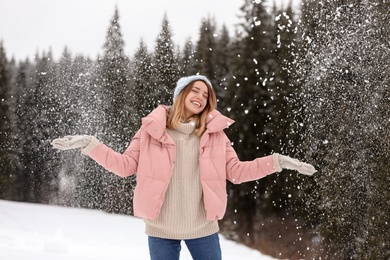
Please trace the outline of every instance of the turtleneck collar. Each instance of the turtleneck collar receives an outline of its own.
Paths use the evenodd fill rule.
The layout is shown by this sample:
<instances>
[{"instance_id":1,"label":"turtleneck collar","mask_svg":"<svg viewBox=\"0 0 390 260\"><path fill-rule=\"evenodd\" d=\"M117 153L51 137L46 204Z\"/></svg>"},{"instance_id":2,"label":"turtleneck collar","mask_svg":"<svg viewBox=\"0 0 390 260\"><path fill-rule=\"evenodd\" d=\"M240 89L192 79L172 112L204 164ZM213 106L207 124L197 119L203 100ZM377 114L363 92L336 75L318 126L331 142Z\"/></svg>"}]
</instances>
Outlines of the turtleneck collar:
<instances>
[{"instance_id":1,"label":"turtleneck collar","mask_svg":"<svg viewBox=\"0 0 390 260\"><path fill-rule=\"evenodd\" d=\"M176 129L178 131L184 134L189 135L194 132L195 128L195 123L193 122L183 123L181 122Z\"/></svg>"}]
</instances>

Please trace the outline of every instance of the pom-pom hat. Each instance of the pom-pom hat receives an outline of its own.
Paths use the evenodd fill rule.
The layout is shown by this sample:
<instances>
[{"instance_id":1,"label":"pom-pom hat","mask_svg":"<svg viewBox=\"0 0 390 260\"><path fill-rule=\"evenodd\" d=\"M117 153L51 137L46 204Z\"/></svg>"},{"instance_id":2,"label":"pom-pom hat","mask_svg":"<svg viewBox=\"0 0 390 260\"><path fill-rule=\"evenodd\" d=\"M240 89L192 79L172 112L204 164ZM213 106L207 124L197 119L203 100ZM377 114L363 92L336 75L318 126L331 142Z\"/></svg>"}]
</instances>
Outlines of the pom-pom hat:
<instances>
[{"instance_id":1,"label":"pom-pom hat","mask_svg":"<svg viewBox=\"0 0 390 260\"><path fill-rule=\"evenodd\" d=\"M183 77L179 79L176 85L174 92L173 101L177 100L176 99L176 98L183 89L191 83L199 80L204 82L209 86L212 88L212 85L208 78L204 76L200 75L192 75L194 76Z\"/></svg>"}]
</instances>

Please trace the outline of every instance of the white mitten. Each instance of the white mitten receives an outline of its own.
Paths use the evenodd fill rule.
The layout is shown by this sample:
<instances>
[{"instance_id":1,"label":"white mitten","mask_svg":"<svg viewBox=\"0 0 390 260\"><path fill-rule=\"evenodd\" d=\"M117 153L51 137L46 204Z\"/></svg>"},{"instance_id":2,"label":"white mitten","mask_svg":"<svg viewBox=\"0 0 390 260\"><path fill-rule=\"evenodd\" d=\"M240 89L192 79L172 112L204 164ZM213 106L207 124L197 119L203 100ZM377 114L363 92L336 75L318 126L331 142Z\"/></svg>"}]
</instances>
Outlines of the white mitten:
<instances>
[{"instance_id":1,"label":"white mitten","mask_svg":"<svg viewBox=\"0 0 390 260\"><path fill-rule=\"evenodd\" d=\"M291 158L288 156L280 155L279 153L278 157L280 166L285 169L295 170L302 174L308 175L312 175L316 172L317 172L315 168L310 164L302 162L299 161L299 160Z\"/></svg>"},{"instance_id":2,"label":"white mitten","mask_svg":"<svg viewBox=\"0 0 390 260\"><path fill-rule=\"evenodd\" d=\"M69 135L71 136L66 136L62 138L58 138L53 140L50 144L55 148L61 150L66 150L78 148L84 149L91 141L93 136L83 135L72 135L74 136Z\"/></svg>"}]
</instances>

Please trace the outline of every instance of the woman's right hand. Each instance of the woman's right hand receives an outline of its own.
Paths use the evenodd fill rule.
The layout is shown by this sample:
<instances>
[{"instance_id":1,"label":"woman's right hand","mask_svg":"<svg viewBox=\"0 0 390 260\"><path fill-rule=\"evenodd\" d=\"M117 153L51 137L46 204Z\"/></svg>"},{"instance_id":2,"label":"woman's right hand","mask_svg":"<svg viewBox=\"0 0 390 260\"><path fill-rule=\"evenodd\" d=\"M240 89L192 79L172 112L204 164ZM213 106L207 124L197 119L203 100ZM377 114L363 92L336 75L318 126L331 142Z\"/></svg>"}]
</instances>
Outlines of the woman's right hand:
<instances>
[{"instance_id":1,"label":"woman's right hand","mask_svg":"<svg viewBox=\"0 0 390 260\"><path fill-rule=\"evenodd\" d=\"M62 138L57 138L52 141L51 144L55 149L64 150L79 148L83 149L84 148L91 142L92 138L92 136L86 135L70 135Z\"/></svg>"}]
</instances>

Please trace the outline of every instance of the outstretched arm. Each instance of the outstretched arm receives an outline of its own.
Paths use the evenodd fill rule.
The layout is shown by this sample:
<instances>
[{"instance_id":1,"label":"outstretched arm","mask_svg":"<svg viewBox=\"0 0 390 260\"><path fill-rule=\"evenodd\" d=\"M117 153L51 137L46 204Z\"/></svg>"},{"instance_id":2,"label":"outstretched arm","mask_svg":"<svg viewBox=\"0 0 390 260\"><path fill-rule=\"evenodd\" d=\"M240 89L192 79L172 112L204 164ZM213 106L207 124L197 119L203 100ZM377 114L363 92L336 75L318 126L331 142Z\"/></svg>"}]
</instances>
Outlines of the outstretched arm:
<instances>
[{"instance_id":1,"label":"outstretched arm","mask_svg":"<svg viewBox=\"0 0 390 260\"><path fill-rule=\"evenodd\" d=\"M226 150L226 165L227 179L235 184L239 184L243 182L253 181L264 177L268 175L273 173L282 171L282 169L288 169L295 170L302 174L308 175L312 175L316 172L315 168L311 165L289 157L275 153L271 155L258 158L252 161L246 161L244 162L240 161L235 151L231 145L230 141L228 139Z\"/></svg>"},{"instance_id":2,"label":"outstretched arm","mask_svg":"<svg viewBox=\"0 0 390 260\"><path fill-rule=\"evenodd\" d=\"M89 156L106 169L122 177L127 177L137 172L139 156L139 131L131 141L130 145L123 154L116 152L102 143L101 143L93 136L84 135L66 136L63 138L57 138L52 141L53 148L64 150L80 148L83 153Z\"/></svg>"}]
</instances>

